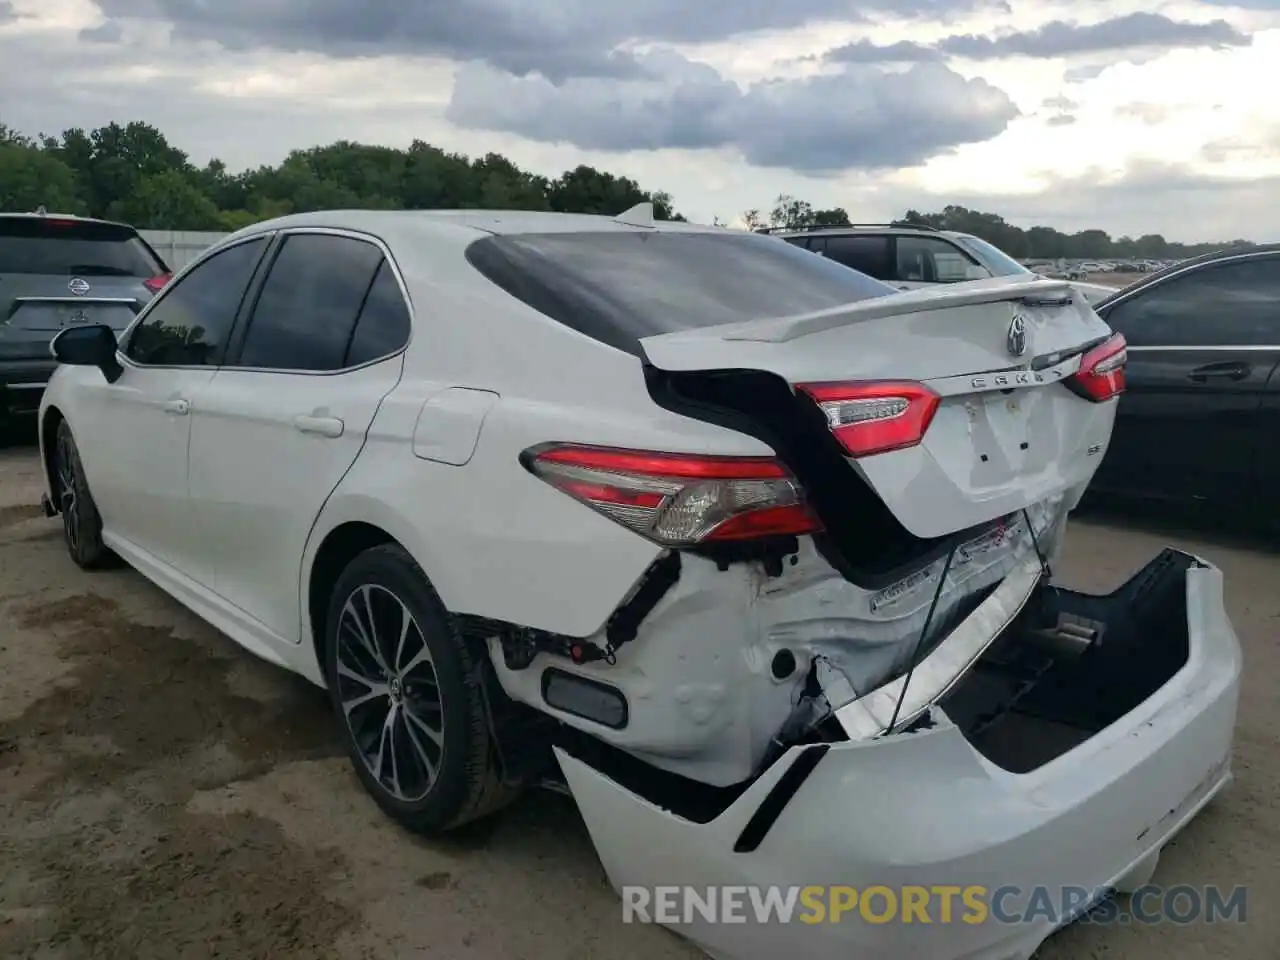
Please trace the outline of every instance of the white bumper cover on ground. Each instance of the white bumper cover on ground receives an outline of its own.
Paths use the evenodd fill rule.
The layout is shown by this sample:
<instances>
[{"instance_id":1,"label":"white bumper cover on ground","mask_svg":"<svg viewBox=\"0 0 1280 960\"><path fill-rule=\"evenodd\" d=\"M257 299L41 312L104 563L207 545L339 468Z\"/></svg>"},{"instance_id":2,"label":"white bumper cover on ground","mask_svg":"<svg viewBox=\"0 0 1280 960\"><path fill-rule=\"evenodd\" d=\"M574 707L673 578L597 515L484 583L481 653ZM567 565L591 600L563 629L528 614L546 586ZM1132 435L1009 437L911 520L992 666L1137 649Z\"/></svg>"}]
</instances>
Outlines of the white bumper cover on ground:
<instances>
[{"instance_id":1,"label":"white bumper cover on ground","mask_svg":"<svg viewBox=\"0 0 1280 960\"><path fill-rule=\"evenodd\" d=\"M1228 780L1241 665L1240 647L1224 609L1221 572L1201 565L1186 572L1189 660L1169 682L1130 713L1068 753L1030 773L1015 776L987 761L937 707L932 728L874 739L792 748L711 823L686 821L642 799L562 750L557 757L613 886L622 887L827 886L882 887L1018 887L1024 894L1003 898L1001 916L1017 912L1034 888L1104 888L1145 872L1160 849ZM672 927L723 960L858 958L862 960L1026 960L1058 924L1046 917L1011 924L989 915L982 923L928 923L869 923L853 910L836 923L757 923L748 906L744 923L708 923L697 914ZM753 851L734 852L740 836L774 786L807 749L825 752Z\"/></svg>"}]
</instances>

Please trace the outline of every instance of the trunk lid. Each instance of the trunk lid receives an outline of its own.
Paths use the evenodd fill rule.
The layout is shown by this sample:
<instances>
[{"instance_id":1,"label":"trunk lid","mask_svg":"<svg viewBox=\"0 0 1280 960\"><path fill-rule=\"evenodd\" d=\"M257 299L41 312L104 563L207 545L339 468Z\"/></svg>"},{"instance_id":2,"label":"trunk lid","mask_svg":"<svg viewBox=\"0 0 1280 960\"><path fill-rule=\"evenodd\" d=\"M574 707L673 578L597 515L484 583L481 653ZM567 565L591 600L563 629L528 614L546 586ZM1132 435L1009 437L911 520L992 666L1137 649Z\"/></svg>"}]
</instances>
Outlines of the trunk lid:
<instances>
[{"instance_id":1,"label":"trunk lid","mask_svg":"<svg viewBox=\"0 0 1280 960\"><path fill-rule=\"evenodd\" d=\"M1094 403L1071 392L1061 382L1076 372L1085 350L1107 339L1112 331L1066 282L1020 277L999 277L879 297L813 313L688 330L644 338L640 345L652 366L673 372L739 369L769 371L793 385L826 381L907 380L922 383L941 397L920 444L849 460L906 529L920 538L936 537L991 521L1088 483L1109 439L1115 403Z\"/></svg>"}]
</instances>

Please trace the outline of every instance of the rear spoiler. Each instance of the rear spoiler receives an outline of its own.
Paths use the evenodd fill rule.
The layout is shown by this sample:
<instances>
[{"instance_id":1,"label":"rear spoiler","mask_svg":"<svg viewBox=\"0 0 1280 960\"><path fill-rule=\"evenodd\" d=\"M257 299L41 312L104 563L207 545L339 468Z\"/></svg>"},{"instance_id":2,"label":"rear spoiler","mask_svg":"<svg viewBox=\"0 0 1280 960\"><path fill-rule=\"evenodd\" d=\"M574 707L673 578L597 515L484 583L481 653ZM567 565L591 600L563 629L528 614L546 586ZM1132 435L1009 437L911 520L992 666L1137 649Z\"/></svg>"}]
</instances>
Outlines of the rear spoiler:
<instances>
[{"instance_id":1,"label":"rear spoiler","mask_svg":"<svg viewBox=\"0 0 1280 960\"><path fill-rule=\"evenodd\" d=\"M1020 277L995 277L981 280L916 289L842 305L821 311L780 318L771 318L707 327L664 336L669 340L677 338L783 342L860 321L959 307L1011 301L1025 302L1029 305L1065 305L1075 300L1071 282L1042 279L1027 280Z\"/></svg>"}]
</instances>

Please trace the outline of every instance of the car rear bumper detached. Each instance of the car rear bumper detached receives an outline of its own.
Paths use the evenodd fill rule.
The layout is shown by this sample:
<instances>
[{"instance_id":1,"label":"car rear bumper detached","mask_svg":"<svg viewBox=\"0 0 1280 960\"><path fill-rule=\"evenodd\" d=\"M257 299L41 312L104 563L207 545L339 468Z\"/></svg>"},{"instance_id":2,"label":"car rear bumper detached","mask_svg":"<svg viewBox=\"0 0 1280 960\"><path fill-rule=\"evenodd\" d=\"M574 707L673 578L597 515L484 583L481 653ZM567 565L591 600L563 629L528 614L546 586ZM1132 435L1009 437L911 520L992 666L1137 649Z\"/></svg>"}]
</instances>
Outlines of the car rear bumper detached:
<instances>
[{"instance_id":1,"label":"car rear bumper detached","mask_svg":"<svg viewBox=\"0 0 1280 960\"><path fill-rule=\"evenodd\" d=\"M1135 708L1079 745L1029 773L1011 773L982 756L940 707L934 706L923 729L871 738L791 748L713 821L692 823L631 792L563 749L557 757L613 886L627 899L625 888L763 888L961 888L1012 891L982 918L940 923L938 900L927 903L928 922L905 922L901 915L883 923L884 899L868 920L855 908L833 923L759 919L748 905L733 922L712 922L696 909L668 925L723 960L854 957L870 960L1025 960L1067 917L1036 912L1018 917L1036 891L1128 889L1146 882L1163 845L1230 780L1230 757L1241 667L1240 647L1225 611L1221 571L1197 560L1185 571L1188 659L1175 675Z\"/></svg>"}]
</instances>

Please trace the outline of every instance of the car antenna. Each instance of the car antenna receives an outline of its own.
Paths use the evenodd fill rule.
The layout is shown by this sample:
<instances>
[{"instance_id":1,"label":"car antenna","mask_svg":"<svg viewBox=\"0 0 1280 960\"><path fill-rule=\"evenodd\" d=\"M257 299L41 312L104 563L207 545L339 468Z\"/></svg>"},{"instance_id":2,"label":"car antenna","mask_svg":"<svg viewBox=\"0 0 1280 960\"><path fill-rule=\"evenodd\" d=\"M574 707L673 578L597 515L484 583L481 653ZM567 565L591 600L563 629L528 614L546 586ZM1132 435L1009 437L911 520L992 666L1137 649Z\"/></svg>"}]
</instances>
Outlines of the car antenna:
<instances>
[{"instance_id":1,"label":"car antenna","mask_svg":"<svg viewBox=\"0 0 1280 960\"><path fill-rule=\"evenodd\" d=\"M47 216L47 209L44 204L40 204L34 212L36 216L44 217Z\"/></svg>"},{"instance_id":2,"label":"car antenna","mask_svg":"<svg viewBox=\"0 0 1280 960\"><path fill-rule=\"evenodd\" d=\"M635 205L614 218L615 222L631 226L642 227L654 227L654 205L650 202L643 202Z\"/></svg>"}]
</instances>

